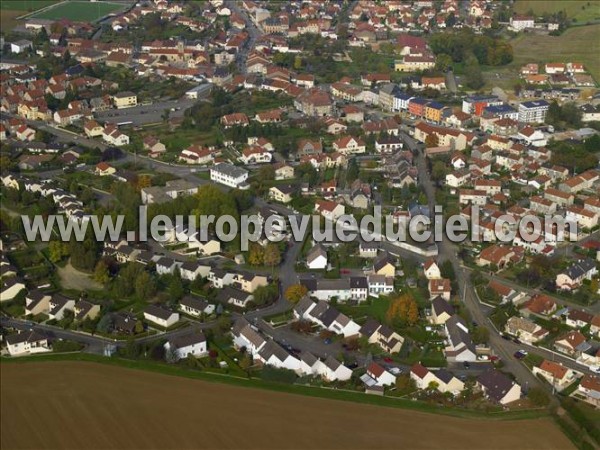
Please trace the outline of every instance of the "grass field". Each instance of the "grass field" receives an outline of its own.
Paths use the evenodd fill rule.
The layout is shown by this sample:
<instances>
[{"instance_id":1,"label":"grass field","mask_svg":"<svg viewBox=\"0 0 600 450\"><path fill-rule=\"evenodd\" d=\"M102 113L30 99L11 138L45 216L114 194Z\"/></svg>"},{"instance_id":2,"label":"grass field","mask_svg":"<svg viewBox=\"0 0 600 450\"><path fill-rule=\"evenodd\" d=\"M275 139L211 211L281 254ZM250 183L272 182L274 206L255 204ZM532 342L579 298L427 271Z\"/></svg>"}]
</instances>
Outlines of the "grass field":
<instances>
[{"instance_id":1,"label":"grass field","mask_svg":"<svg viewBox=\"0 0 600 450\"><path fill-rule=\"evenodd\" d=\"M596 0L518 0L514 6L514 10L520 14L525 14L532 10L535 15L540 15L544 13L554 13L560 11L565 11L568 18L575 19L579 22L583 22L591 20L600 19L600 2Z\"/></svg>"},{"instance_id":2,"label":"grass field","mask_svg":"<svg viewBox=\"0 0 600 450\"><path fill-rule=\"evenodd\" d=\"M75 362L30 362L21 364L2 364L2 382L0 387L2 431L0 442L2 448L169 448L277 448L381 448L480 448L482 444L498 448L524 448L566 449L574 448L550 418L527 420L505 420L465 419L366 405L223 385L91 363Z\"/></svg>"},{"instance_id":3,"label":"grass field","mask_svg":"<svg viewBox=\"0 0 600 450\"><path fill-rule=\"evenodd\" d=\"M600 38L600 25L569 28L560 36L523 34L512 41L515 57L514 63L519 67L528 62L583 62L596 81L600 81Z\"/></svg>"},{"instance_id":4,"label":"grass field","mask_svg":"<svg viewBox=\"0 0 600 450\"><path fill-rule=\"evenodd\" d=\"M514 61L506 67L488 67L484 73L487 83L487 87L499 86L506 89L511 89L518 80L520 68L527 63L536 63L543 64L547 62L580 62L584 64L589 73L593 76L597 83L600 82L600 42L598 38L600 31L600 25L585 26L569 28L560 36L539 35L522 33L510 42L514 51Z\"/></svg>"},{"instance_id":5,"label":"grass field","mask_svg":"<svg viewBox=\"0 0 600 450\"><path fill-rule=\"evenodd\" d=\"M61 0L2 0L0 3L0 10L5 11L5 10L18 11L22 14L26 12L35 11L53 4L58 2Z\"/></svg>"},{"instance_id":6,"label":"grass field","mask_svg":"<svg viewBox=\"0 0 600 450\"><path fill-rule=\"evenodd\" d=\"M70 1L31 15L32 18L56 20L64 18L75 21L93 22L105 16L110 13L117 11L123 8L123 4L104 2Z\"/></svg>"}]
</instances>

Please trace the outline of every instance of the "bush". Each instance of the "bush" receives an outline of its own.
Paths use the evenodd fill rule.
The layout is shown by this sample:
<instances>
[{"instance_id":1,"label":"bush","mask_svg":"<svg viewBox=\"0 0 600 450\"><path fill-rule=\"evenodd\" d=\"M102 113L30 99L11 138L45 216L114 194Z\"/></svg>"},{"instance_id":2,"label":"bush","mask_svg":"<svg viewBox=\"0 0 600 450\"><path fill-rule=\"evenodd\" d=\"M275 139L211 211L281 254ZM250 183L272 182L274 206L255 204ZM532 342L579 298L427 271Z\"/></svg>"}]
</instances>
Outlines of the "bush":
<instances>
[{"instance_id":1,"label":"bush","mask_svg":"<svg viewBox=\"0 0 600 450\"><path fill-rule=\"evenodd\" d=\"M83 345L77 342L65 340L58 340L53 343L52 347L54 352L71 352L80 351L83 347Z\"/></svg>"},{"instance_id":2,"label":"bush","mask_svg":"<svg viewBox=\"0 0 600 450\"><path fill-rule=\"evenodd\" d=\"M292 384L296 381L297 375L293 371L285 369L281 369L265 365L261 373L261 379L265 381L276 382L281 383Z\"/></svg>"}]
</instances>

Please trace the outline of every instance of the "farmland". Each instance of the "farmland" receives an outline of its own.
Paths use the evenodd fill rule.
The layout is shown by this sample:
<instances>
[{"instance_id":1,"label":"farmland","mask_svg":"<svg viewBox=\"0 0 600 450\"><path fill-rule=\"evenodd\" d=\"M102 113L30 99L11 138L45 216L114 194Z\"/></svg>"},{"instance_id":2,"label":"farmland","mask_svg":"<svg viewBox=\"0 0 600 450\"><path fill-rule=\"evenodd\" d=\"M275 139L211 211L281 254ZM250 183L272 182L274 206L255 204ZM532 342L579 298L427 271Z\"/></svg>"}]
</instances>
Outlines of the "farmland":
<instances>
[{"instance_id":1,"label":"farmland","mask_svg":"<svg viewBox=\"0 0 600 450\"><path fill-rule=\"evenodd\" d=\"M377 448L430 448L444 446L448 448L480 447L482 442L492 443L494 448L574 448L550 418L523 420L500 420L466 419L360 404L224 385L92 363L50 362L3 363L0 397L2 423L1 448L115 448L167 447L177 448L372 448L376 442ZM64 432L65 423L69 423L69 433Z\"/></svg>"},{"instance_id":2,"label":"farmland","mask_svg":"<svg viewBox=\"0 0 600 450\"><path fill-rule=\"evenodd\" d=\"M514 8L517 13L521 14L525 14L532 10L535 15L540 15L546 13L555 13L559 11L565 11L569 19L574 19L578 22L587 22L585 21L600 19L600 4L598 1L580 0L559 0L551 1L529 0L518 0L515 4Z\"/></svg>"},{"instance_id":3,"label":"farmland","mask_svg":"<svg viewBox=\"0 0 600 450\"><path fill-rule=\"evenodd\" d=\"M64 2L55 6L31 15L29 17L41 19L45 19L56 20L64 18L75 21L93 22L111 13L121 10L126 5L117 3L103 2L73 1Z\"/></svg>"}]
</instances>

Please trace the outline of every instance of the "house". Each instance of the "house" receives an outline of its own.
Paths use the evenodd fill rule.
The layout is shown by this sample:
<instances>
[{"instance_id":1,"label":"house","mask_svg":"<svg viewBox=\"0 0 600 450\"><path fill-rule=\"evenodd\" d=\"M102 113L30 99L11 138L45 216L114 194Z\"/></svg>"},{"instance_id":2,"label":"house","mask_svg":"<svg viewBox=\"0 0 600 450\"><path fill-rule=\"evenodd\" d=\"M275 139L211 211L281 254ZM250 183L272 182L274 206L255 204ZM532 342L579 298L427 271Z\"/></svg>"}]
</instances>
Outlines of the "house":
<instances>
[{"instance_id":1,"label":"house","mask_svg":"<svg viewBox=\"0 0 600 450\"><path fill-rule=\"evenodd\" d=\"M585 336L579 331L575 330L561 336L556 340L554 344L554 348L558 351L566 354L572 357L576 357L590 348L590 345L587 341Z\"/></svg>"},{"instance_id":2,"label":"house","mask_svg":"<svg viewBox=\"0 0 600 450\"><path fill-rule=\"evenodd\" d=\"M179 307L180 311L191 316L196 317L207 316L211 314L215 311L215 306L202 298L191 295L186 295L180 300Z\"/></svg>"},{"instance_id":3,"label":"house","mask_svg":"<svg viewBox=\"0 0 600 450\"><path fill-rule=\"evenodd\" d=\"M386 295L391 294L394 290L394 278L389 276L373 274L369 274L367 278L368 288L368 292L369 296L375 297L379 297L381 295Z\"/></svg>"},{"instance_id":4,"label":"house","mask_svg":"<svg viewBox=\"0 0 600 450\"><path fill-rule=\"evenodd\" d=\"M172 337L164 344L164 348L168 355L171 351L177 360L186 358L191 355L196 358L204 356L208 353L207 346L207 342L206 338L202 332L198 331L185 335Z\"/></svg>"},{"instance_id":5,"label":"house","mask_svg":"<svg viewBox=\"0 0 600 450\"><path fill-rule=\"evenodd\" d=\"M366 371L367 375L372 378L375 382L377 386L390 386L396 384L396 376L389 372L383 367L375 362L371 362Z\"/></svg>"},{"instance_id":6,"label":"house","mask_svg":"<svg viewBox=\"0 0 600 450\"><path fill-rule=\"evenodd\" d=\"M89 137L97 137L102 136L103 132L103 128L99 123L94 120L89 120L85 122L84 126L84 130L85 134Z\"/></svg>"},{"instance_id":7,"label":"house","mask_svg":"<svg viewBox=\"0 0 600 450\"><path fill-rule=\"evenodd\" d=\"M170 327L180 320L179 313L171 311L171 310L165 307L158 305L151 304L147 306L144 310L144 319L150 322L152 322L164 328Z\"/></svg>"},{"instance_id":8,"label":"house","mask_svg":"<svg viewBox=\"0 0 600 450\"><path fill-rule=\"evenodd\" d=\"M214 156L213 152L210 148L195 144L193 144L186 148L181 151L178 158L179 161L184 162L188 164L206 164L210 163L214 161Z\"/></svg>"},{"instance_id":9,"label":"house","mask_svg":"<svg viewBox=\"0 0 600 450\"><path fill-rule=\"evenodd\" d=\"M129 136L119 131L116 125L112 124L105 124L102 135L102 139L106 142L113 145L117 146L121 146L129 144Z\"/></svg>"},{"instance_id":10,"label":"house","mask_svg":"<svg viewBox=\"0 0 600 450\"><path fill-rule=\"evenodd\" d=\"M594 276L598 274L598 270L594 261L590 259L583 259L574 263L565 270L559 273L556 277L555 283L557 288L561 290L567 290L572 291L578 289L584 280L591 280Z\"/></svg>"},{"instance_id":11,"label":"house","mask_svg":"<svg viewBox=\"0 0 600 450\"><path fill-rule=\"evenodd\" d=\"M364 141L359 138L355 138L351 136L347 136L336 140L333 144L333 149L338 152L344 155L366 153L366 145Z\"/></svg>"},{"instance_id":12,"label":"house","mask_svg":"<svg viewBox=\"0 0 600 450\"><path fill-rule=\"evenodd\" d=\"M465 361L470 362L476 361L476 356L475 347L470 336L467 326L463 319L459 315L454 315L444 323L444 327L447 338L447 342L444 351L448 361L465 362Z\"/></svg>"},{"instance_id":13,"label":"house","mask_svg":"<svg viewBox=\"0 0 600 450\"><path fill-rule=\"evenodd\" d=\"M366 337L369 344L375 344L382 348L386 352L391 354L399 352L404 342L404 338L390 328L386 325L383 325L370 317L360 329L359 332L360 336Z\"/></svg>"},{"instance_id":14,"label":"house","mask_svg":"<svg viewBox=\"0 0 600 450\"><path fill-rule=\"evenodd\" d=\"M157 138L152 136L147 136L143 141L143 146L144 150L148 151L148 156L155 158L165 153L166 151L166 146L162 143Z\"/></svg>"},{"instance_id":15,"label":"house","mask_svg":"<svg viewBox=\"0 0 600 450\"><path fill-rule=\"evenodd\" d=\"M8 353L12 356L19 356L29 354L33 354L52 351L51 350L48 336L42 331L35 330L28 331L23 331L19 333L6 336L6 341Z\"/></svg>"},{"instance_id":16,"label":"house","mask_svg":"<svg viewBox=\"0 0 600 450\"><path fill-rule=\"evenodd\" d=\"M297 146L297 151L296 153L298 157L317 155L323 153L323 147L321 142L307 139L300 139Z\"/></svg>"},{"instance_id":17,"label":"house","mask_svg":"<svg viewBox=\"0 0 600 450\"><path fill-rule=\"evenodd\" d=\"M317 212L323 216L327 219L333 222L337 220L341 216L345 214L345 209L344 205L332 201L322 200L317 200L315 203L315 212Z\"/></svg>"},{"instance_id":18,"label":"house","mask_svg":"<svg viewBox=\"0 0 600 450\"><path fill-rule=\"evenodd\" d=\"M295 108L308 116L316 117L331 116L333 111L333 101L328 93L318 88L312 88L305 91L295 98L294 103Z\"/></svg>"},{"instance_id":19,"label":"house","mask_svg":"<svg viewBox=\"0 0 600 450\"><path fill-rule=\"evenodd\" d=\"M394 272L396 271L395 262L392 256L387 252L383 252L378 256L377 256L373 262L373 274L378 275L382 275L388 277L394 277L396 273Z\"/></svg>"},{"instance_id":20,"label":"house","mask_svg":"<svg viewBox=\"0 0 600 450\"><path fill-rule=\"evenodd\" d=\"M324 269L327 268L328 261L327 256L327 252L323 246L319 244L317 244L308 251L306 258L306 264L309 269L314 270Z\"/></svg>"},{"instance_id":21,"label":"house","mask_svg":"<svg viewBox=\"0 0 600 450\"><path fill-rule=\"evenodd\" d=\"M477 378L476 386L480 388L486 397L491 400L504 405L520 399L521 393L521 387L500 371L494 369L490 369L482 374Z\"/></svg>"},{"instance_id":22,"label":"house","mask_svg":"<svg viewBox=\"0 0 600 450\"><path fill-rule=\"evenodd\" d=\"M359 244L359 257L364 258L375 258L377 255L379 247L379 243L374 241L375 242L367 242L361 241Z\"/></svg>"},{"instance_id":23,"label":"house","mask_svg":"<svg viewBox=\"0 0 600 450\"><path fill-rule=\"evenodd\" d=\"M73 311L75 320L82 321L87 319L92 320L96 319L100 313L100 305L91 303L91 302L84 300L79 300L74 306Z\"/></svg>"},{"instance_id":24,"label":"house","mask_svg":"<svg viewBox=\"0 0 600 450\"><path fill-rule=\"evenodd\" d=\"M509 318L505 326L506 333L515 336L520 339L520 340L529 344L533 344L545 338L549 333L547 330L538 325L534 322L525 318L514 316Z\"/></svg>"},{"instance_id":25,"label":"house","mask_svg":"<svg viewBox=\"0 0 600 450\"><path fill-rule=\"evenodd\" d=\"M233 113L223 116L221 119L221 123L225 129L235 126L240 126L244 127L249 125L249 119L247 115L243 113Z\"/></svg>"},{"instance_id":26,"label":"house","mask_svg":"<svg viewBox=\"0 0 600 450\"><path fill-rule=\"evenodd\" d=\"M232 328L232 332L234 347L239 350L244 349L255 358L261 349L265 346L267 342L249 322L244 318L239 318Z\"/></svg>"},{"instance_id":27,"label":"house","mask_svg":"<svg viewBox=\"0 0 600 450\"><path fill-rule=\"evenodd\" d=\"M113 314L113 328L115 332L120 333L132 335L136 332L136 327L139 322L137 318L133 314L126 312L119 312Z\"/></svg>"},{"instance_id":28,"label":"house","mask_svg":"<svg viewBox=\"0 0 600 450\"><path fill-rule=\"evenodd\" d=\"M403 143L400 137L392 135L383 135L375 139L375 150L379 153L395 153L403 148Z\"/></svg>"},{"instance_id":29,"label":"house","mask_svg":"<svg viewBox=\"0 0 600 450\"><path fill-rule=\"evenodd\" d=\"M277 185L269 188L269 198L271 199L285 204L291 202L293 197L292 197L298 190L297 186L289 184L285 185Z\"/></svg>"},{"instance_id":30,"label":"house","mask_svg":"<svg viewBox=\"0 0 600 450\"><path fill-rule=\"evenodd\" d=\"M33 42L28 40L22 39L17 41L13 42L10 43L10 49L11 53L19 54L25 52L29 49L33 49Z\"/></svg>"},{"instance_id":31,"label":"house","mask_svg":"<svg viewBox=\"0 0 600 450\"><path fill-rule=\"evenodd\" d=\"M540 316L548 316L558 309L556 303L549 297L545 295L541 294L535 294L529 301L524 304L524 308L521 312L527 315L532 314Z\"/></svg>"},{"instance_id":32,"label":"house","mask_svg":"<svg viewBox=\"0 0 600 450\"><path fill-rule=\"evenodd\" d=\"M430 279L428 283L428 287L430 296L430 300L434 300L438 296L447 301L450 301L451 297L451 280L439 278L440 279Z\"/></svg>"},{"instance_id":33,"label":"house","mask_svg":"<svg viewBox=\"0 0 600 450\"><path fill-rule=\"evenodd\" d=\"M294 167L290 165L284 163L280 163L275 165L275 180L280 181L278 180L283 180L290 179L294 178Z\"/></svg>"},{"instance_id":34,"label":"house","mask_svg":"<svg viewBox=\"0 0 600 450\"><path fill-rule=\"evenodd\" d=\"M27 295L25 298L25 315L30 315L35 316L39 314L48 314L50 308L49 303L51 296L44 292L39 289L33 289L27 293Z\"/></svg>"},{"instance_id":35,"label":"house","mask_svg":"<svg viewBox=\"0 0 600 450\"><path fill-rule=\"evenodd\" d=\"M135 93L128 91L118 93L113 96L113 102L116 108L120 109L138 106L137 105L137 96Z\"/></svg>"},{"instance_id":36,"label":"house","mask_svg":"<svg viewBox=\"0 0 600 450\"><path fill-rule=\"evenodd\" d=\"M521 15L515 15L510 18L509 23L509 27L513 30L517 32L530 28L534 28L535 24L534 18L529 16Z\"/></svg>"},{"instance_id":37,"label":"house","mask_svg":"<svg viewBox=\"0 0 600 450\"><path fill-rule=\"evenodd\" d=\"M450 393L457 396L464 388L464 383L449 372L444 369L439 369L434 371L430 370L419 363L415 363L410 370L410 378L415 381L416 387L423 390L432 388L442 393Z\"/></svg>"},{"instance_id":38,"label":"house","mask_svg":"<svg viewBox=\"0 0 600 450\"><path fill-rule=\"evenodd\" d=\"M252 145L243 149L240 159L245 165L253 164L266 163L270 163L272 159L272 154L268 150L261 146L257 145Z\"/></svg>"},{"instance_id":39,"label":"house","mask_svg":"<svg viewBox=\"0 0 600 450\"><path fill-rule=\"evenodd\" d=\"M289 353L282 347L273 340L268 340L258 353L256 359L263 364L282 369L297 371L299 371L301 364L299 359Z\"/></svg>"},{"instance_id":40,"label":"house","mask_svg":"<svg viewBox=\"0 0 600 450\"><path fill-rule=\"evenodd\" d=\"M512 260L515 255L515 247L497 245L493 244L481 251L477 260L477 265L482 267L495 265L494 266L500 269L506 266Z\"/></svg>"},{"instance_id":41,"label":"house","mask_svg":"<svg viewBox=\"0 0 600 450\"><path fill-rule=\"evenodd\" d=\"M210 168L210 174L211 180L225 185L230 187L244 190L249 188L249 184L245 181L248 179L248 171L240 167L238 167L228 163L220 163Z\"/></svg>"},{"instance_id":42,"label":"house","mask_svg":"<svg viewBox=\"0 0 600 450\"><path fill-rule=\"evenodd\" d=\"M585 374L580 383L576 392L577 397L596 407L596 408L600 407L600 376L596 375Z\"/></svg>"},{"instance_id":43,"label":"house","mask_svg":"<svg viewBox=\"0 0 600 450\"><path fill-rule=\"evenodd\" d=\"M573 328L582 328L591 325L594 317L593 315L582 310L573 308L568 311L566 315L566 319L565 323L569 326Z\"/></svg>"},{"instance_id":44,"label":"house","mask_svg":"<svg viewBox=\"0 0 600 450\"><path fill-rule=\"evenodd\" d=\"M337 360L332 357L333 356L329 356L323 361L324 367L324 371L322 375L327 381L345 381L350 379L352 375L352 370L345 366Z\"/></svg>"},{"instance_id":45,"label":"house","mask_svg":"<svg viewBox=\"0 0 600 450\"><path fill-rule=\"evenodd\" d=\"M50 319L61 320L63 319L67 311L74 311L75 300L67 298L60 294L54 294L49 302L49 310L48 315Z\"/></svg>"},{"instance_id":46,"label":"house","mask_svg":"<svg viewBox=\"0 0 600 450\"><path fill-rule=\"evenodd\" d=\"M249 292L236 288L232 286L226 286L217 294L217 300L222 303L232 305L239 308L246 308L249 306L249 302L253 300L254 296Z\"/></svg>"},{"instance_id":47,"label":"house","mask_svg":"<svg viewBox=\"0 0 600 450\"><path fill-rule=\"evenodd\" d=\"M116 173L116 169L105 162L101 162L96 165L95 170L95 174L99 176L107 176L112 175Z\"/></svg>"},{"instance_id":48,"label":"house","mask_svg":"<svg viewBox=\"0 0 600 450\"><path fill-rule=\"evenodd\" d=\"M455 313L454 307L446 300L439 295L432 300L430 321L434 324L438 325L442 325L446 323Z\"/></svg>"},{"instance_id":49,"label":"house","mask_svg":"<svg viewBox=\"0 0 600 450\"><path fill-rule=\"evenodd\" d=\"M574 381L575 375L573 371L559 363L544 359L539 366L535 366L531 369L534 374L542 377L558 390L562 390L572 382Z\"/></svg>"},{"instance_id":50,"label":"house","mask_svg":"<svg viewBox=\"0 0 600 450\"><path fill-rule=\"evenodd\" d=\"M425 277L429 280L436 279L440 279L441 277L441 272L439 267L436 262L432 259L428 259L423 265L423 269Z\"/></svg>"}]
</instances>

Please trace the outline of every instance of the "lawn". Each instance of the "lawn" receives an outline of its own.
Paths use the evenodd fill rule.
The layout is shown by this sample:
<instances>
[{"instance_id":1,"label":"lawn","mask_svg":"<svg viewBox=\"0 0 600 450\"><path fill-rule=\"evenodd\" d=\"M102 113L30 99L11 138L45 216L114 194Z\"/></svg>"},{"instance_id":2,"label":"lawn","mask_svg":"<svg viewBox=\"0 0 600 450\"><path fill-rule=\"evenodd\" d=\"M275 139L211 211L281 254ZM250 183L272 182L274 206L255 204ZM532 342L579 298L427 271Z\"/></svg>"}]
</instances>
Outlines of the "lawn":
<instances>
[{"instance_id":1,"label":"lawn","mask_svg":"<svg viewBox=\"0 0 600 450\"><path fill-rule=\"evenodd\" d=\"M32 14L30 17L34 18L55 20L64 18L75 21L93 22L109 14L122 9L125 5L121 4L104 2L70 1L72 2L65 2L42 12Z\"/></svg>"},{"instance_id":2,"label":"lawn","mask_svg":"<svg viewBox=\"0 0 600 450\"><path fill-rule=\"evenodd\" d=\"M29 11L35 11L53 4L58 3L59 0L2 0L0 3L0 10L18 11L21 15Z\"/></svg>"},{"instance_id":3,"label":"lawn","mask_svg":"<svg viewBox=\"0 0 600 450\"><path fill-rule=\"evenodd\" d=\"M545 1L535 0L518 0L514 6L515 13L526 14L531 10L536 15L541 15L545 13L551 14L561 11L565 11L569 19L574 19L578 22L584 22L590 20L600 19L600 2L597 1L565 0Z\"/></svg>"}]
</instances>

